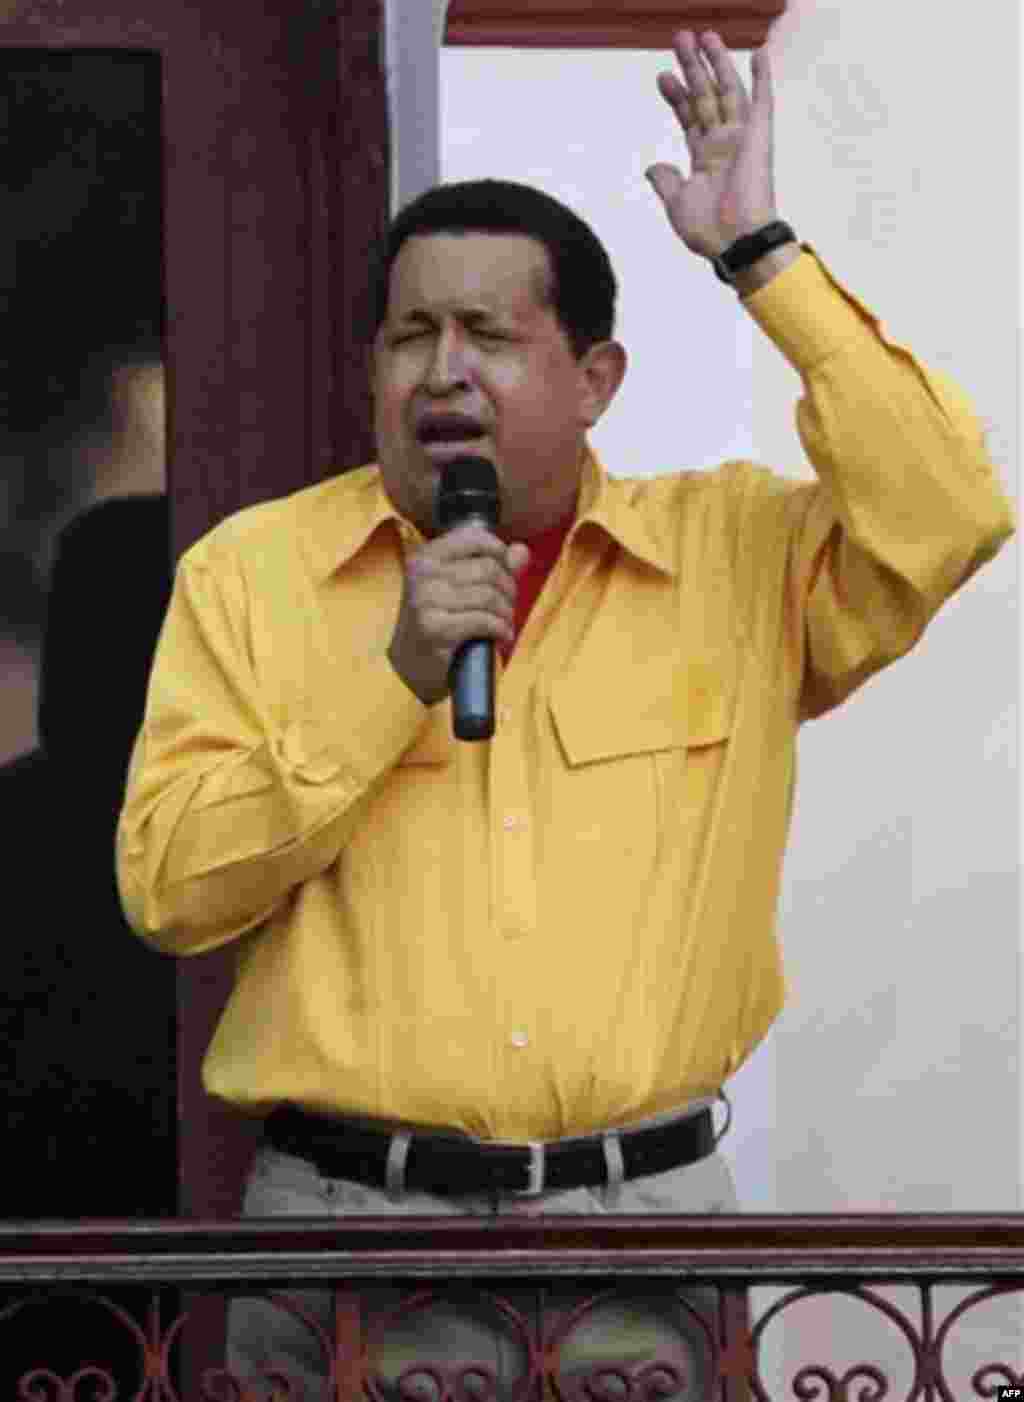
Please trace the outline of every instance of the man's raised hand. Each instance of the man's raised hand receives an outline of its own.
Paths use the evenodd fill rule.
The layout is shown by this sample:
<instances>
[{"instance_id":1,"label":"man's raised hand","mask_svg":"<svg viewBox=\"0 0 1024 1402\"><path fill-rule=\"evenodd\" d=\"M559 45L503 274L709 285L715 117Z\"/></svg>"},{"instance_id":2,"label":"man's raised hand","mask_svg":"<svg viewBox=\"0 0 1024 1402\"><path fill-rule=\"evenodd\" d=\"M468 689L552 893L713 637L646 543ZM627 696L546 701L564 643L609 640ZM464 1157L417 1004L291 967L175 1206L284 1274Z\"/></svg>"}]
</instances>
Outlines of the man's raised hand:
<instances>
[{"instance_id":1,"label":"man's raised hand","mask_svg":"<svg viewBox=\"0 0 1024 1402\"><path fill-rule=\"evenodd\" d=\"M699 43L692 30L679 30L673 43L686 83L669 71L658 74L658 90L675 114L684 133L690 158L691 174L687 180L676 166L656 163L646 173L661 200L672 228L692 252L713 259L739 237L753 232L778 218L775 201L773 159L773 93L768 57L763 46L752 57L753 93L749 98L726 45L714 30L701 34Z\"/></svg>"}]
</instances>

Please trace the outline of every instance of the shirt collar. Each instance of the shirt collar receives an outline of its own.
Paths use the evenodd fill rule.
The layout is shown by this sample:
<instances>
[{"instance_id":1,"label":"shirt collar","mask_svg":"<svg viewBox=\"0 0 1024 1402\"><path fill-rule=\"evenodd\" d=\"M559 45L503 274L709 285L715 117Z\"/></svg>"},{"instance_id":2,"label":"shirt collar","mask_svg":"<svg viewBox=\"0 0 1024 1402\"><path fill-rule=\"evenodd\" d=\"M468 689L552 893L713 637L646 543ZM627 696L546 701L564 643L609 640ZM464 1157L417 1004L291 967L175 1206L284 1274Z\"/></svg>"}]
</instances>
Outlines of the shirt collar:
<instances>
[{"instance_id":1,"label":"shirt collar","mask_svg":"<svg viewBox=\"0 0 1024 1402\"><path fill-rule=\"evenodd\" d=\"M384 489L378 464L372 463L330 478L314 500L307 538L311 553L314 576L322 584L360 551L380 525L393 520L400 534L411 542L421 543L423 538L413 523L407 521L394 507Z\"/></svg>"},{"instance_id":2,"label":"shirt collar","mask_svg":"<svg viewBox=\"0 0 1024 1402\"><path fill-rule=\"evenodd\" d=\"M400 535L410 545L423 544L424 538L415 525L400 515L385 492L378 463L372 463L329 479L322 492L315 495L308 537L313 557L312 562L317 582L323 582L356 555L382 523L393 520ZM588 442L585 452L578 506L570 537L586 523L596 525L636 558L673 578L677 573L667 521L652 519L636 505L636 498L647 485L646 480L632 481L609 477L601 460Z\"/></svg>"},{"instance_id":3,"label":"shirt collar","mask_svg":"<svg viewBox=\"0 0 1024 1402\"><path fill-rule=\"evenodd\" d=\"M620 479L609 477L599 456L588 442L583 469L577 518L569 534L575 533L586 523L596 524L632 555L661 572L674 578L677 573L669 522L666 515L642 509L639 503L648 493L651 483L648 479Z\"/></svg>"}]
</instances>

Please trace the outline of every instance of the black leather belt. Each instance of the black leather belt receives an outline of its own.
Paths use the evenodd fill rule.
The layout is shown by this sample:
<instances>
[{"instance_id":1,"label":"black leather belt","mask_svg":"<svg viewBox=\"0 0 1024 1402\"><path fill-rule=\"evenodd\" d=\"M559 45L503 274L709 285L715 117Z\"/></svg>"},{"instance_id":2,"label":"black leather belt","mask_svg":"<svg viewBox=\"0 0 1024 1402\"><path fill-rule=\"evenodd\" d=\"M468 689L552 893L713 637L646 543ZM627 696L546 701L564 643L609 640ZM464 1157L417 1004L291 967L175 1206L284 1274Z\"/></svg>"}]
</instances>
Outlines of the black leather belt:
<instances>
[{"instance_id":1,"label":"black leather belt","mask_svg":"<svg viewBox=\"0 0 1024 1402\"><path fill-rule=\"evenodd\" d=\"M407 1188L447 1196L493 1193L528 1194L604 1184L609 1180L601 1134L562 1144L526 1146L479 1143L471 1139L407 1131L409 1140L403 1180ZM333 1121L286 1104L272 1111L264 1123L265 1139L274 1148L310 1161L324 1177L344 1179L386 1188L388 1155L396 1131ZM617 1131L626 1179L656 1174L697 1162L712 1152L716 1142L711 1109L706 1108L684 1119L660 1126Z\"/></svg>"}]
</instances>

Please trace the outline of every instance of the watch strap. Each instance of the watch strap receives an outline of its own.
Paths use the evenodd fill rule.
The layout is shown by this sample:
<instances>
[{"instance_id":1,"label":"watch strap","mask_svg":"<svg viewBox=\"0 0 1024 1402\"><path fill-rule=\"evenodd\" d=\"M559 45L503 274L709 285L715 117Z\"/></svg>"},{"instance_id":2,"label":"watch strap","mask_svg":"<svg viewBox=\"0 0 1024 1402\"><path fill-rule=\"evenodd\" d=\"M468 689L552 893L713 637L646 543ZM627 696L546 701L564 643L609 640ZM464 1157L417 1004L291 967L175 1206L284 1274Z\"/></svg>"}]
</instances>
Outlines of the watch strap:
<instances>
[{"instance_id":1,"label":"watch strap","mask_svg":"<svg viewBox=\"0 0 1024 1402\"><path fill-rule=\"evenodd\" d=\"M784 221L773 221L753 233L736 240L712 260L715 272L722 281L731 285L735 274L750 266L767 253L784 244L796 241L795 231Z\"/></svg>"}]
</instances>

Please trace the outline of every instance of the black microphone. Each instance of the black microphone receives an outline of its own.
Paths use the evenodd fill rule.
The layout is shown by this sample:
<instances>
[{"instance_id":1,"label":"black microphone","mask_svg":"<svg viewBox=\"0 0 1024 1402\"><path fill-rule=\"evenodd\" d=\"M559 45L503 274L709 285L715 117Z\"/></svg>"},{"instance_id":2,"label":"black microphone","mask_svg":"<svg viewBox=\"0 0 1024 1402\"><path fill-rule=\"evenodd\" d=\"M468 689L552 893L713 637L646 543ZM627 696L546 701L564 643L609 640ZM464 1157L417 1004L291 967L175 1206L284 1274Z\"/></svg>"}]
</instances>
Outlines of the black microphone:
<instances>
[{"instance_id":1,"label":"black microphone","mask_svg":"<svg viewBox=\"0 0 1024 1402\"><path fill-rule=\"evenodd\" d=\"M464 641L454 653L449 671L455 737L461 740L482 740L492 738L495 728L494 713L495 660L493 638ZM490 532L496 530L500 516L500 497L496 470L491 462L482 457L466 455L457 457L443 467L437 499L436 516L439 529L445 530L478 519Z\"/></svg>"}]
</instances>

